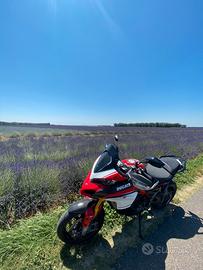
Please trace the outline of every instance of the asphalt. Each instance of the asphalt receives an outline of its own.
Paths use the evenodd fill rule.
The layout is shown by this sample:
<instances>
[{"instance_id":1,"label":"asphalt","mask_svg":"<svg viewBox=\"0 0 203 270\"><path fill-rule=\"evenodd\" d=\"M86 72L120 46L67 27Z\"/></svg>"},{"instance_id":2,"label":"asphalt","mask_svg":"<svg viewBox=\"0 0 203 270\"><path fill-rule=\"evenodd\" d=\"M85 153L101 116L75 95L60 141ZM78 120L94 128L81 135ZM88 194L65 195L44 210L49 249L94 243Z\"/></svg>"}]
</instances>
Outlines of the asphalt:
<instances>
[{"instance_id":1,"label":"asphalt","mask_svg":"<svg viewBox=\"0 0 203 270\"><path fill-rule=\"evenodd\" d=\"M161 269L171 270L194 269L203 270L203 189L201 189L192 196L188 201L181 205L177 206L173 206L172 214L166 217L164 221L150 236L143 240L141 244L135 248L130 248L119 258L115 264L111 266L111 269L116 270L124 269L127 270L135 269L150 270L156 269L163 270Z\"/></svg>"}]
</instances>

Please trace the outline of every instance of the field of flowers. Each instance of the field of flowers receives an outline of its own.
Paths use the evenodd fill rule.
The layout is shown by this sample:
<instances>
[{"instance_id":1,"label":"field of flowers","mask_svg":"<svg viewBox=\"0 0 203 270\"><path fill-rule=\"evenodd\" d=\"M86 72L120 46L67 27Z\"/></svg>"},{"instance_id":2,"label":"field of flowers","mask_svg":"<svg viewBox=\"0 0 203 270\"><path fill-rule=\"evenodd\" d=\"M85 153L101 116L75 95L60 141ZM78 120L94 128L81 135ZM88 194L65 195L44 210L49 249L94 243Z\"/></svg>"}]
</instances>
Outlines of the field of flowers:
<instances>
[{"instance_id":1,"label":"field of flowers","mask_svg":"<svg viewBox=\"0 0 203 270\"><path fill-rule=\"evenodd\" d=\"M130 127L126 128L118 127L72 127L68 128L75 131L67 133L60 129L41 131L37 133L19 131L21 135L13 136L4 126L4 134L0 141L0 227L7 227L20 218L35 214L37 211L45 210L66 200L71 199L78 190L83 179L91 167L94 160L103 150L106 143L113 143L113 134L120 134L119 138L120 154L121 158L132 157L141 159L146 156L154 155L171 154L181 155L187 159L193 158L203 151L203 128L136 128Z\"/></svg>"}]
</instances>

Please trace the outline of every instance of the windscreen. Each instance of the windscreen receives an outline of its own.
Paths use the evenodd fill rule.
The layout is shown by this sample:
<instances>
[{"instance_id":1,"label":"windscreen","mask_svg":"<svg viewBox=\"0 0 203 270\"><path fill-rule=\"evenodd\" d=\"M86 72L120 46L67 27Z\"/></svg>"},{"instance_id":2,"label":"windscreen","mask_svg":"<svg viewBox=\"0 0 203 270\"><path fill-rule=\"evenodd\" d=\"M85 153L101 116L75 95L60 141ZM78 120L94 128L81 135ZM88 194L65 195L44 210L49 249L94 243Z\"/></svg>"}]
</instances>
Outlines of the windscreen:
<instances>
[{"instance_id":1,"label":"windscreen","mask_svg":"<svg viewBox=\"0 0 203 270\"><path fill-rule=\"evenodd\" d=\"M95 173L100 172L111 169L113 169L113 165L112 158L109 154L109 153L105 151L105 152L102 153L99 158L95 166L94 171Z\"/></svg>"}]
</instances>

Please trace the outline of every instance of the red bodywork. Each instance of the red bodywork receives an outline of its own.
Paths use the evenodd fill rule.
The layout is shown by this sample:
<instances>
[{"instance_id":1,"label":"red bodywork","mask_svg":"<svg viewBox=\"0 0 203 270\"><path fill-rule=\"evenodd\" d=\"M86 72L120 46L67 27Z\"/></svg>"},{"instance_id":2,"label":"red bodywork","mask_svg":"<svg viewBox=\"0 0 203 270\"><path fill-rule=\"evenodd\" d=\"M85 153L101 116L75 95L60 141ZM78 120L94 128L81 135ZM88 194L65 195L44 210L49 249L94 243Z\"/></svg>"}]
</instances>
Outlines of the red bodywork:
<instances>
[{"instance_id":1,"label":"red bodywork","mask_svg":"<svg viewBox=\"0 0 203 270\"><path fill-rule=\"evenodd\" d=\"M90 178L91 176L91 171L90 171L84 181L80 190L80 194L86 197L90 198L94 196L94 194L106 188L102 183L93 183ZM128 188L120 191L109 193L109 194L105 196L105 198L109 198L120 197L125 196L125 195L136 191L140 193L141 195L146 196L148 196L146 192L142 190L138 190L135 186L131 186ZM84 215L83 222L82 220L82 225L84 229L87 229L97 213L95 209L95 205L93 205L93 206L87 209ZM116 181L124 184L127 179L127 178L123 176L120 174L115 170L115 172L111 173L107 173L103 179L111 181ZM135 159L126 159L121 161L128 166L136 167L139 168L144 169L144 165L137 160ZM103 204L100 204L99 207L98 211L101 211Z\"/></svg>"},{"instance_id":2,"label":"red bodywork","mask_svg":"<svg viewBox=\"0 0 203 270\"><path fill-rule=\"evenodd\" d=\"M105 187L101 184L96 183L92 183L90 178L91 174L91 171L90 171L84 181L80 190L80 193L81 195L91 197L90 195L91 193L93 194L97 192L98 192L104 188ZM122 182L126 183L124 182L127 180L124 176L120 175L116 170L114 173L108 174L104 177L107 180ZM139 163L139 160L133 159L126 159L121 161L128 166L137 166L139 169L139 167L143 169L144 167L145 166L141 163ZM137 190L137 188L133 186L128 189L111 194L108 195L107 198L112 197L123 196L121 195L127 194L136 190ZM145 193L145 191L141 191L141 189L139 192L144 195Z\"/></svg>"}]
</instances>

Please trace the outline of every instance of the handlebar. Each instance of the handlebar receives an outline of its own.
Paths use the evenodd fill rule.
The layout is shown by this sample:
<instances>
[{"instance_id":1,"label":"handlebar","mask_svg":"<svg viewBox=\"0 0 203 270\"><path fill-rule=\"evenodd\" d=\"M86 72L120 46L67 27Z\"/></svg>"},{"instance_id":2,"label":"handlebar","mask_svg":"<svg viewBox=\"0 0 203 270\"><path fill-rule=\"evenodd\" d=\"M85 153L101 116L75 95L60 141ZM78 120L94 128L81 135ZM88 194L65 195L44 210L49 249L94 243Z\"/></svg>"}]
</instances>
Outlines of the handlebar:
<instances>
[{"instance_id":1,"label":"handlebar","mask_svg":"<svg viewBox=\"0 0 203 270\"><path fill-rule=\"evenodd\" d=\"M116 169L118 172L120 174L125 177L129 178L129 172L134 171L136 171L138 173L143 173L144 165L142 163L138 162L136 162L134 166L129 166L121 161L119 160L117 163Z\"/></svg>"}]
</instances>

